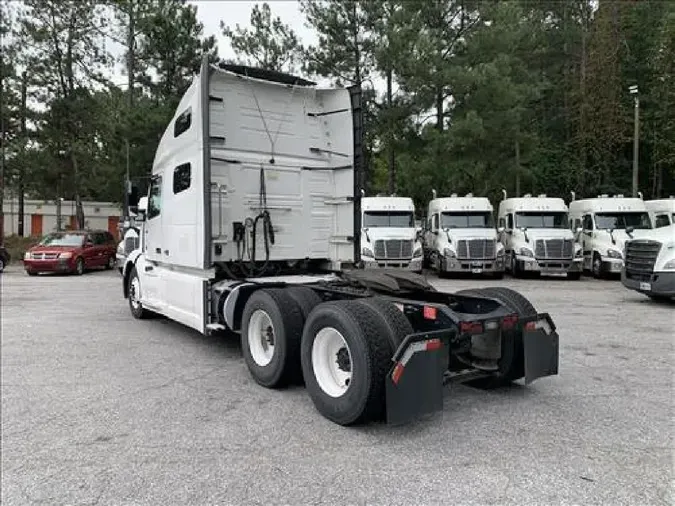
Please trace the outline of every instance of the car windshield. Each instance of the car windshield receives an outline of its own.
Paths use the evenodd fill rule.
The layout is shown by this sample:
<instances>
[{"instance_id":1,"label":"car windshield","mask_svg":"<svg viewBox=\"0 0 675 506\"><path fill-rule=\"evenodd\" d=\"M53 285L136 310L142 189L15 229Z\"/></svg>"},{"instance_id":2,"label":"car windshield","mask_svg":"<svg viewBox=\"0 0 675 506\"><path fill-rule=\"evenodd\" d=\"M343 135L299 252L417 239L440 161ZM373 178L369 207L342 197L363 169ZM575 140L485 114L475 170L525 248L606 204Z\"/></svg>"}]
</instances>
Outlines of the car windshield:
<instances>
[{"instance_id":1,"label":"car windshield","mask_svg":"<svg viewBox=\"0 0 675 506\"><path fill-rule=\"evenodd\" d=\"M564 229L568 228L568 214L565 212L527 212L523 213L516 213L516 222L515 226L518 228L551 228Z\"/></svg>"},{"instance_id":2,"label":"car windshield","mask_svg":"<svg viewBox=\"0 0 675 506\"><path fill-rule=\"evenodd\" d=\"M363 227L366 228L388 227L405 228L414 228L414 216L412 212L406 211L368 211L364 213Z\"/></svg>"},{"instance_id":3,"label":"car windshield","mask_svg":"<svg viewBox=\"0 0 675 506\"><path fill-rule=\"evenodd\" d=\"M494 228L494 220L491 212L443 212L441 215L441 228Z\"/></svg>"},{"instance_id":4,"label":"car windshield","mask_svg":"<svg viewBox=\"0 0 675 506\"><path fill-rule=\"evenodd\" d=\"M648 212L604 212L602 213L596 213L595 217L596 227L600 229L614 230L619 229L625 229L630 226L636 229L648 229L652 228Z\"/></svg>"},{"instance_id":5,"label":"car windshield","mask_svg":"<svg viewBox=\"0 0 675 506\"><path fill-rule=\"evenodd\" d=\"M48 246L81 246L84 239L84 235L80 234L58 233L60 234L50 234L44 237L39 243L39 245Z\"/></svg>"}]
</instances>

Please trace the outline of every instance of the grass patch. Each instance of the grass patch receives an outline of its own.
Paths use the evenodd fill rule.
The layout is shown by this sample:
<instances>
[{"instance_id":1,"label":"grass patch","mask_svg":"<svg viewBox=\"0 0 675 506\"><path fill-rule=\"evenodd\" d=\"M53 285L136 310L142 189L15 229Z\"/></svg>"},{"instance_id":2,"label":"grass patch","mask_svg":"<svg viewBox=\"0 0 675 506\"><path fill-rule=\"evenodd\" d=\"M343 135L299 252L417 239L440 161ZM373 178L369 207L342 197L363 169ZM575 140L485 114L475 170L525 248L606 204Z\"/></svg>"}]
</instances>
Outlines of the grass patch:
<instances>
[{"instance_id":1,"label":"grass patch","mask_svg":"<svg viewBox=\"0 0 675 506\"><path fill-rule=\"evenodd\" d=\"M10 264L20 263L23 258L24 254L28 249L40 240L38 238L28 237L23 237L16 235L11 235L4 238L4 245L11 256Z\"/></svg>"}]
</instances>

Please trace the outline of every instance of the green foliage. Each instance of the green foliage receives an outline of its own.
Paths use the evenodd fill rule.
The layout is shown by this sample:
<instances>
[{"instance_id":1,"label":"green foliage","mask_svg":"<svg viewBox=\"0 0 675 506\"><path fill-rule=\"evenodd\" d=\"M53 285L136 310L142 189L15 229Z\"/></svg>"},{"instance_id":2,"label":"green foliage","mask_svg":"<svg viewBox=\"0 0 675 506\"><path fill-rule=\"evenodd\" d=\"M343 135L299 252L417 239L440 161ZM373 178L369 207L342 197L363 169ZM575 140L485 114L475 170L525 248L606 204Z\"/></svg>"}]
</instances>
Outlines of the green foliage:
<instances>
[{"instance_id":1,"label":"green foliage","mask_svg":"<svg viewBox=\"0 0 675 506\"><path fill-rule=\"evenodd\" d=\"M221 27L224 36L228 38L235 52L245 58L245 64L254 65L265 69L292 73L296 72L298 63L302 61L304 49L296 34L289 26L282 23L280 17L273 18L269 4L264 2L261 9L257 3L252 9L250 18L251 30L238 26L233 30L221 20Z\"/></svg>"}]
</instances>

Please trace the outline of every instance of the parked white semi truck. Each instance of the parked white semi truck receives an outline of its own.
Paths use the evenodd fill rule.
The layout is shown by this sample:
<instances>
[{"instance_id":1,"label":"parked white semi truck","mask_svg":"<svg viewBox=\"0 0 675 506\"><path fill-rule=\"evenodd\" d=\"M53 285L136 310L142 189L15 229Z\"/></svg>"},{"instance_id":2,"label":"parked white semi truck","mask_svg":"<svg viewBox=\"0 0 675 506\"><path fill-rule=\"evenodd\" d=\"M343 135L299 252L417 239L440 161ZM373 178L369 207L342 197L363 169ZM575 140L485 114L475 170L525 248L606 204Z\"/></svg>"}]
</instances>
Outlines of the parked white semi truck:
<instances>
[{"instance_id":1,"label":"parked white semi truck","mask_svg":"<svg viewBox=\"0 0 675 506\"><path fill-rule=\"evenodd\" d=\"M622 271L621 279L624 286L630 289L643 293L653 299L675 299L675 223L665 226L650 230L640 238L630 239L625 242L624 251L625 262Z\"/></svg>"},{"instance_id":2,"label":"parked white semi truck","mask_svg":"<svg viewBox=\"0 0 675 506\"><path fill-rule=\"evenodd\" d=\"M541 195L534 197L528 194L522 197L507 198L506 190L502 190L505 198L500 202L498 211L500 239L505 248L507 270L517 277L529 272L545 275L565 275L570 279L579 279L582 272L582 262L581 247L575 244L574 236L568 224L568 208L563 199Z\"/></svg>"},{"instance_id":3,"label":"parked white semi truck","mask_svg":"<svg viewBox=\"0 0 675 506\"><path fill-rule=\"evenodd\" d=\"M619 195L611 197L604 195L593 198L575 200L573 195L573 199L569 205L572 228L575 232L577 244L582 248L584 270L592 273L594 277L599 278L608 274L618 276L621 272L623 265L623 247L626 240L633 237L642 237L645 231L652 228L651 220L645 203L641 198L632 198Z\"/></svg>"},{"instance_id":4,"label":"parked white semi truck","mask_svg":"<svg viewBox=\"0 0 675 506\"><path fill-rule=\"evenodd\" d=\"M323 89L298 77L236 65L210 65L204 59L200 73L187 90L159 144L154 161L148 196L140 199L137 207L142 219L140 247L127 257L123 275L123 294L135 319L161 314L204 333L240 334L244 360L254 381L269 389L302 380L318 412L338 424L347 425L384 417L390 423L401 423L424 413L443 409L443 383L458 380L480 388L490 388L522 378L526 383L558 372L558 334L549 314L539 312L519 293L499 286L452 293L437 291L420 275L400 269L360 269L361 254L362 113L360 88Z\"/></svg>"},{"instance_id":5,"label":"parked white semi truck","mask_svg":"<svg viewBox=\"0 0 675 506\"><path fill-rule=\"evenodd\" d=\"M362 244L361 258L366 268L401 268L422 273L422 246L415 224L415 207L412 198L389 196L376 196L361 198L362 222L361 244Z\"/></svg>"},{"instance_id":6,"label":"parked white semi truck","mask_svg":"<svg viewBox=\"0 0 675 506\"><path fill-rule=\"evenodd\" d=\"M504 246L499 242L493 214L493 207L487 197L475 197L471 194L462 197L453 194L449 197L438 198L434 189L433 199L429 202L424 242L425 246L425 254L429 264L441 276L447 273L489 274L497 278L503 277L505 267L504 262Z\"/></svg>"},{"instance_id":7,"label":"parked white semi truck","mask_svg":"<svg viewBox=\"0 0 675 506\"><path fill-rule=\"evenodd\" d=\"M654 228L666 227L675 223L675 197L672 196L667 199L658 199L645 201L645 205L649 212Z\"/></svg>"}]
</instances>

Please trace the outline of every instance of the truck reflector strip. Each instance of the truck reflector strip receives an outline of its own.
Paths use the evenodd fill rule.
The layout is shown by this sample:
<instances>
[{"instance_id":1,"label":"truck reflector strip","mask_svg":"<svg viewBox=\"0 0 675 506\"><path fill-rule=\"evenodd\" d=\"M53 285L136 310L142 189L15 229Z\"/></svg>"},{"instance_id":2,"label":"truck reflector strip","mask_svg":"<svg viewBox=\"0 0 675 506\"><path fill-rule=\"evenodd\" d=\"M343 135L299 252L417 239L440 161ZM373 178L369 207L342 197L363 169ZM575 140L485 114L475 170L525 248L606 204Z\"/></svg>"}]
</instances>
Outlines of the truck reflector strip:
<instances>
[{"instance_id":1,"label":"truck reflector strip","mask_svg":"<svg viewBox=\"0 0 675 506\"><path fill-rule=\"evenodd\" d=\"M432 351L440 349L442 345L441 339L435 338L429 340L412 343L406 350L400 360L396 364L393 370L391 378L393 383L397 384L404 371L406 365L410 359L415 353L425 351Z\"/></svg>"}]
</instances>

